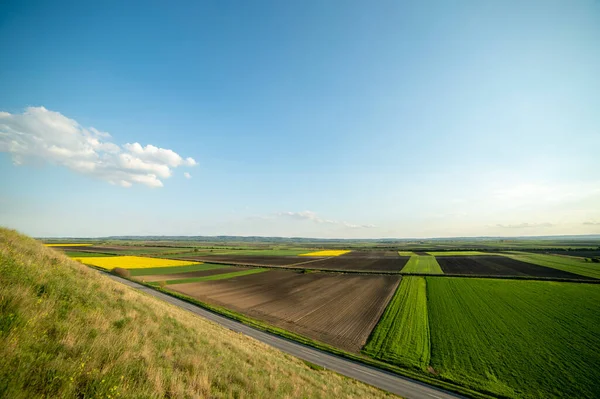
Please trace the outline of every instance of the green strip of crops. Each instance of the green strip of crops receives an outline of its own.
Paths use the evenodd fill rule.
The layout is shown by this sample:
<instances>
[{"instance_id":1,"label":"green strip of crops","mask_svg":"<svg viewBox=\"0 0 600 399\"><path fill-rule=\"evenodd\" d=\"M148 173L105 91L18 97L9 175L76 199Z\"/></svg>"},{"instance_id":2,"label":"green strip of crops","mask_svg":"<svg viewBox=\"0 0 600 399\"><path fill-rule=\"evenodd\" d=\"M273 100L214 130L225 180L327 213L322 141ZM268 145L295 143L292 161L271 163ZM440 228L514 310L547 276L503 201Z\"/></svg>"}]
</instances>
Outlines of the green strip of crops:
<instances>
[{"instance_id":1,"label":"green strip of crops","mask_svg":"<svg viewBox=\"0 0 600 399\"><path fill-rule=\"evenodd\" d=\"M588 398L597 397L600 389L600 286L588 284L506 280L426 277L429 318L431 334L431 367L443 378L471 388L513 398L542 398L559 397Z\"/></svg>"},{"instance_id":2,"label":"green strip of crops","mask_svg":"<svg viewBox=\"0 0 600 399\"><path fill-rule=\"evenodd\" d=\"M398 251L398 255L401 256L415 256L414 252L410 251Z\"/></svg>"},{"instance_id":3,"label":"green strip of crops","mask_svg":"<svg viewBox=\"0 0 600 399\"><path fill-rule=\"evenodd\" d=\"M133 269L129 269L131 276L163 275L199 271L218 269L220 268L227 269L228 267L221 264L199 263L201 264L196 264L181 266L147 268Z\"/></svg>"},{"instance_id":4,"label":"green strip of crops","mask_svg":"<svg viewBox=\"0 0 600 399\"><path fill-rule=\"evenodd\" d=\"M428 255L437 256L469 256L490 255L495 255L494 253L490 253L477 251L431 251L426 253L430 254Z\"/></svg>"},{"instance_id":5,"label":"green strip of crops","mask_svg":"<svg viewBox=\"0 0 600 399\"><path fill-rule=\"evenodd\" d=\"M425 256L413 255L401 271L405 273L413 273L436 274L444 274L440 266L434 256Z\"/></svg>"},{"instance_id":6,"label":"green strip of crops","mask_svg":"<svg viewBox=\"0 0 600 399\"><path fill-rule=\"evenodd\" d=\"M569 272L588 277L596 278L600 278L600 264L597 263L587 262L583 259L554 255L523 253L517 252L513 254L503 254L505 256L521 261Z\"/></svg>"},{"instance_id":7,"label":"green strip of crops","mask_svg":"<svg viewBox=\"0 0 600 399\"><path fill-rule=\"evenodd\" d=\"M429 365L430 353L430 345L426 290L426 282L424 277L409 276L403 278L394 296L388 305L381 319L372 333L367 344L363 349L364 353L378 359L386 361L396 365L412 367L417 367L424 370Z\"/></svg>"},{"instance_id":8,"label":"green strip of crops","mask_svg":"<svg viewBox=\"0 0 600 399\"><path fill-rule=\"evenodd\" d=\"M101 253L87 252L69 251L65 251L65 255L69 256L70 257L113 257L116 255Z\"/></svg>"},{"instance_id":9,"label":"green strip of crops","mask_svg":"<svg viewBox=\"0 0 600 399\"><path fill-rule=\"evenodd\" d=\"M167 280L166 283L168 285L197 282L219 280L226 279L259 273L264 272L270 269L251 269L247 270L229 273L200 277L172 280Z\"/></svg>"}]
</instances>

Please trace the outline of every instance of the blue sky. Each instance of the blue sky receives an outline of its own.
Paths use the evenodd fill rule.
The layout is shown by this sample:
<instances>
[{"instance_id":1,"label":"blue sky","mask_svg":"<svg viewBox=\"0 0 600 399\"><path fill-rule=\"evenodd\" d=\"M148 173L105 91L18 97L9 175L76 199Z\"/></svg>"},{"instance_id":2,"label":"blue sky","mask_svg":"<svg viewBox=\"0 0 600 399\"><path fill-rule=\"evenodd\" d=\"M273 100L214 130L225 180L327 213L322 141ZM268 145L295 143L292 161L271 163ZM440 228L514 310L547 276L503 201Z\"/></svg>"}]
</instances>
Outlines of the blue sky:
<instances>
[{"instance_id":1,"label":"blue sky","mask_svg":"<svg viewBox=\"0 0 600 399\"><path fill-rule=\"evenodd\" d=\"M0 16L0 181L0 224L37 236L94 236L130 234L203 235L266 235L355 238L496 235L509 236L600 233L600 1L542 1L376 2L358 1L48 2L4 2Z\"/></svg>"}]
</instances>

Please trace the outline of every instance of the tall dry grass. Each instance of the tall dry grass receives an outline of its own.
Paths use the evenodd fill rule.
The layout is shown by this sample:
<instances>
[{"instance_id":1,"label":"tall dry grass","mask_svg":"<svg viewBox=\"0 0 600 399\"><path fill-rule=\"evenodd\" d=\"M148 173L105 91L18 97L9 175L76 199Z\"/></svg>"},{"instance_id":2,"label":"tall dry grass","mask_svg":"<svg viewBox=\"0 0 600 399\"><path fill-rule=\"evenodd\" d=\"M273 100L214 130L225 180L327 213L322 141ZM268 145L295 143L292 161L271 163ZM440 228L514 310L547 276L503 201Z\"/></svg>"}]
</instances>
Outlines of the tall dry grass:
<instances>
[{"instance_id":1,"label":"tall dry grass","mask_svg":"<svg viewBox=\"0 0 600 399\"><path fill-rule=\"evenodd\" d=\"M385 393L331 372L314 370L302 362L243 335L237 334L180 309L121 285L49 248L45 248L34 240L7 229L0 229L0 397L15 398L52 397L75 398L191 398L208 397L267 398L384 397Z\"/></svg>"}]
</instances>

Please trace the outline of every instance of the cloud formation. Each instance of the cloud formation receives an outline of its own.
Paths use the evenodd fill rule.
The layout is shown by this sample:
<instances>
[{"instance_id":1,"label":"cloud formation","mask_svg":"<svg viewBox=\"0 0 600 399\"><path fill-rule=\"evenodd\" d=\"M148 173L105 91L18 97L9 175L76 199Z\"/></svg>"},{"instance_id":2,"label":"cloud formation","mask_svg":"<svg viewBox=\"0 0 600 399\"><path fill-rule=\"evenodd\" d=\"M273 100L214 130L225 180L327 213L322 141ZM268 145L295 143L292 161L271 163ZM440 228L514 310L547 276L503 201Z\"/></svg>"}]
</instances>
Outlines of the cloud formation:
<instances>
[{"instance_id":1,"label":"cloud formation","mask_svg":"<svg viewBox=\"0 0 600 399\"><path fill-rule=\"evenodd\" d=\"M198 165L193 158L183 158L172 150L160 148L150 144L145 146L138 143L128 143L122 146L112 143L110 134L101 132L94 128L84 128L75 121L57 112L50 111L43 107L28 107L23 114L11 114L7 112L0 112L0 152L10 153L15 164L20 165L28 161L40 161L66 167L76 172L106 181L112 184L129 187L136 183L152 187L163 187L162 180L172 176L172 169L181 166L193 166Z\"/></svg>"},{"instance_id":2,"label":"cloud formation","mask_svg":"<svg viewBox=\"0 0 600 399\"><path fill-rule=\"evenodd\" d=\"M552 227L555 225L551 223L521 223L519 224L507 224L509 225L498 224L496 225L497 227L513 229L533 228L548 227Z\"/></svg>"},{"instance_id":3,"label":"cloud formation","mask_svg":"<svg viewBox=\"0 0 600 399\"><path fill-rule=\"evenodd\" d=\"M584 225L596 226L600 226L600 222L587 221L582 223Z\"/></svg>"},{"instance_id":4,"label":"cloud formation","mask_svg":"<svg viewBox=\"0 0 600 399\"><path fill-rule=\"evenodd\" d=\"M315 212L306 210L308 211L294 212L281 212L277 214L277 216L289 218L299 220L306 220L314 222L320 224L327 224L338 225L354 229L360 229L373 228L377 226L370 224L361 225L355 224L343 221L339 221L328 219L324 219L318 216Z\"/></svg>"}]
</instances>

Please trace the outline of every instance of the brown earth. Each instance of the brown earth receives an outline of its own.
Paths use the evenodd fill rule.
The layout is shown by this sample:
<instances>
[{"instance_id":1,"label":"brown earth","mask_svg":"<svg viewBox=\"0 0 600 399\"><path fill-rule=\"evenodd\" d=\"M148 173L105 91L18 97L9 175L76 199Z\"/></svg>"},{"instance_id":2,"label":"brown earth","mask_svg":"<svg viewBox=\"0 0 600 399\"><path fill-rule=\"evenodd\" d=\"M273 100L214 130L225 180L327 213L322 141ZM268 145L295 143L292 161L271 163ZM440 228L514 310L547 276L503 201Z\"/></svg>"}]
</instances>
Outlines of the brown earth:
<instances>
[{"instance_id":1,"label":"brown earth","mask_svg":"<svg viewBox=\"0 0 600 399\"><path fill-rule=\"evenodd\" d=\"M483 256L436 256L436 259L445 274L465 274L486 275L509 276L524 276L547 277L577 279L589 279L589 277L582 276L560 270L528 263L501 256Z\"/></svg>"},{"instance_id":2,"label":"brown earth","mask_svg":"<svg viewBox=\"0 0 600 399\"><path fill-rule=\"evenodd\" d=\"M372 272L376 271L385 272L398 272L403 268L410 258L411 257L401 257L396 254L395 256L383 257L368 256L364 257L355 257L344 255L325 259L309 263L303 266L309 269L340 270L363 271L368 271Z\"/></svg>"},{"instance_id":3,"label":"brown earth","mask_svg":"<svg viewBox=\"0 0 600 399\"><path fill-rule=\"evenodd\" d=\"M231 255L212 255L208 256L198 255L193 256L185 256L186 260L202 261L212 263L217 263L221 262L230 264L234 264L258 266L288 266L301 263L305 263L314 260L320 259L321 258L290 256L275 256Z\"/></svg>"},{"instance_id":4,"label":"brown earth","mask_svg":"<svg viewBox=\"0 0 600 399\"><path fill-rule=\"evenodd\" d=\"M304 273L280 270L272 270L267 272L222 280L199 282L173 285L168 288L211 304L228 308L279 327L352 352L359 352L369 336L395 291L400 280L400 276L380 275L346 275L322 273Z\"/></svg>"},{"instance_id":5,"label":"brown earth","mask_svg":"<svg viewBox=\"0 0 600 399\"><path fill-rule=\"evenodd\" d=\"M203 270L191 272L179 273L156 275L139 276L134 278L140 281L149 282L163 281L180 279L209 276L240 271L248 270L248 268L238 267L227 267L225 266L222 268L207 270Z\"/></svg>"},{"instance_id":6,"label":"brown earth","mask_svg":"<svg viewBox=\"0 0 600 399\"><path fill-rule=\"evenodd\" d=\"M397 251L388 251L358 250L353 250L346 254L339 256L345 258L366 258L370 259L389 258L398 258L399 256Z\"/></svg>"}]
</instances>

